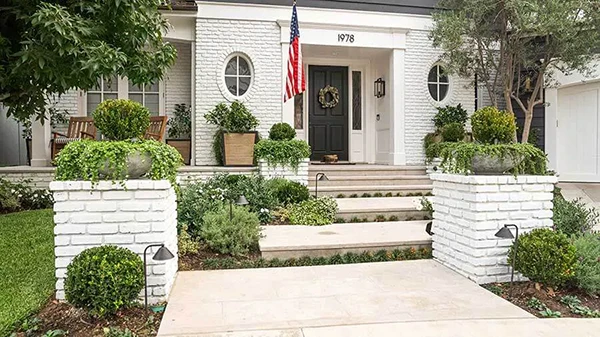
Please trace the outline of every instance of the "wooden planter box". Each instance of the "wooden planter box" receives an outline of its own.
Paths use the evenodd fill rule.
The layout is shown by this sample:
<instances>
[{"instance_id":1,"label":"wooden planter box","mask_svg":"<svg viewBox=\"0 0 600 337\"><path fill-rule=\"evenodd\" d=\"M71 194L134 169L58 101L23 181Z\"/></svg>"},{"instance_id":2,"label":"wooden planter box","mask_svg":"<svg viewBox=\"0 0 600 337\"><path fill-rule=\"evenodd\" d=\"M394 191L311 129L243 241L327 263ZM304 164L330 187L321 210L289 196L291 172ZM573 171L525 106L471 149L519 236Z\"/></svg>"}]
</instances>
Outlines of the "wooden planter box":
<instances>
[{"instance_id":1,"label":"wooden planter box","mask_svg":"<svg viewBox=\"0 0 600 337\"><path fill-rule=\"evenodd\" d=\"M223 160L224 166L254 166L254 146L257 139L257 135L256 131L251 133L227 133L223 134Z\"/></svg>"},{"instance_id":2,"label":"wooden planter box","mask_svg":"<svg viewBox=\"0 0 600 337\"><path fill-rule=\"evenodd\" d=\"M182 155L184 162L185 165L190 165L191 157L191 140L189 139L167 139L165 143L173 147Z\"/></svg>"}]
</instances>

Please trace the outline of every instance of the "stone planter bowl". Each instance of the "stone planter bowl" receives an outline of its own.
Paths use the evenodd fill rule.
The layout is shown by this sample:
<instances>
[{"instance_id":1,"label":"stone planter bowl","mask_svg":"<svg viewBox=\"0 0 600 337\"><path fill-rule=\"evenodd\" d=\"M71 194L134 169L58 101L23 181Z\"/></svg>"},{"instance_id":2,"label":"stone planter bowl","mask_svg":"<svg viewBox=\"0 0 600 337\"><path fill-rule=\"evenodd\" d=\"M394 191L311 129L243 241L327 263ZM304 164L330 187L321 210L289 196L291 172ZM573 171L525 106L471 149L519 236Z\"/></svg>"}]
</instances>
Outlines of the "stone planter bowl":
<instances>
[{"instance_id":1,"label":"stone planter bowl","mask_svg":"<svg viewBox=\"0 0 600 337\"><path fill-rule=\"evenodd\" d=\"M129 154L126 160L127 170L127 179L139 179L149 172L151 168L152 164L152 160L151 156L147 153L141 153L140 151L136 151L130 154ZM99 171L100 178L101 177L111 176L112 171L109 167L107 162Z\"/></svg>"},{"instance_id":2,"label":"stone planter bowl","mask_svg":"<svg viewBox=\"0 0 600 337\"><path fill-rule=\"evenodd\" d=\"M499 175L503 174L513 168L517 166L523 159L517 159L509 156L502 158L494 156L481 154L475 154L472 161L472 168L473 174L478 175Z\"/></svg>"}]
</instances>

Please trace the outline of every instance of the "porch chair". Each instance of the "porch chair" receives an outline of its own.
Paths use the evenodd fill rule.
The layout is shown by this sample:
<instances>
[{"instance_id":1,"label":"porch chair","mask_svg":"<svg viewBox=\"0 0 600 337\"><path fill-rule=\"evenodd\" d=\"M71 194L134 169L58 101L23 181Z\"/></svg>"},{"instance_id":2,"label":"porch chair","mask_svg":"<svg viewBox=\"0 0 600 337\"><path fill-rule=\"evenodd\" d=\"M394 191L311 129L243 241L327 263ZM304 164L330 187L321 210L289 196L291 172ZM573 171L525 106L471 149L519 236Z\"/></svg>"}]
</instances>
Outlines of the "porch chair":
<instances>
[{"instance_id":1,"label":"porch chair","mask_svg":"<svg viewBox=\"0 0 600 337\"><path fill-rule=\"evenodd\" d=\"M166 129L168 117L166 116L151 116L150 119L150 124L144 136L145 139L153 139L162 142L164 138L164 136Z\"/></svg>"},{"instance_id":2,"label":"porch chair","mask_svg":"<svg viewBox=\"0 0 600 337\"><path fill-rule=\"evenodd\" d=\"M97 131L92 117L70 117L68 129L66 134L56 132L52 132L52 147L51 156L53 161L60 150L66 146L69 142L85 139L96 139L96 133Z\"/></svg>"}]
</instances>

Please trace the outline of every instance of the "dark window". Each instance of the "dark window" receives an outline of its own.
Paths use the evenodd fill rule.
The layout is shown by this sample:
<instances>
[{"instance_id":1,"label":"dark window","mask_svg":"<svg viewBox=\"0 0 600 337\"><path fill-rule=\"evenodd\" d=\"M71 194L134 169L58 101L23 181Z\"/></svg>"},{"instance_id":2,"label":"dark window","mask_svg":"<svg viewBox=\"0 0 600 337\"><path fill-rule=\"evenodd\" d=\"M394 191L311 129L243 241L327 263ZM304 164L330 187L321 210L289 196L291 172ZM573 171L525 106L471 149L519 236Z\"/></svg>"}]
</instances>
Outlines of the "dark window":
<instances>
[{"instance_id":1,"label":"dark window","mask_svg":"<svg viewBox=\"0 0 600 337\"><path fill-rule=\"evenodd\" d=\"M352 74L352 130L362 130L362 73L359 71L353 71Z\"/></svg>"},{"instance_id":2,"label":"dark window","mask_svg":"<svg viewBox=\"0 0 600 337\"><path fill-rule=\"evenodd\" d=\"M303 96L305 94L301 93L303 94L299 94L294 97L294 127L299 130L303 129L303 101L304 103Z\"/></svg>"},{"instance_id":3,"label":"dark window","mask_svg":"<svg viewBox=\"0 0 600 337\"><path fill-rule=\"evenodd\" d=\"M434 100L438 102L443 101L446 97L448 93L449 85L449 79L443 67L439 65L433 66L428 75L428 86L429 92L431 96Z\"/></svg>"}]
</instances>

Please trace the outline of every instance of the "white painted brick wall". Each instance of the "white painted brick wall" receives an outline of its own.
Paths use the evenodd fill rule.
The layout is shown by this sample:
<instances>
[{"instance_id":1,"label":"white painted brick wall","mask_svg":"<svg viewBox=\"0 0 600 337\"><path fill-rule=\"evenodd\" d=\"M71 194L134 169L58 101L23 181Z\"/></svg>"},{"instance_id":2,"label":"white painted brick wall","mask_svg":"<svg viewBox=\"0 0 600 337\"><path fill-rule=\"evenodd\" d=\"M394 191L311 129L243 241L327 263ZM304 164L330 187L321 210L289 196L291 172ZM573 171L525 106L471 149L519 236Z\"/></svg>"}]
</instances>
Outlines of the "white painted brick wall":
<instances>
[{"instance_id":1,"label":"white painted brick wall","mask_svg":"<svg viewBox=\"0 0 600 337\"><path fill-rule=\"evenodd\" d=\"M132 180L126 182L126 190L121 185L102 180L93 190L90 182L72 181L53 181L50 186L55 198L54 210L55 238L56 297L60 300L65 300L64 287L67 267L73 258L85 249L103 245L115 245L129 249L138 254L143 260L143 251L149 244L165 244L174 255L174 259L164 262L153 261L152 257L158 248L148 249L148 294L150 303L158 303L166 300L174 281L177 270L177 221L176 194L168 181Z\"/></svg>"},{"instance_id":2,"label":"white painted brick wall","mask_svg":"<svg viewBox=\"0 0 600 337\"><path fill-rule=\"evenodd\" d=\"M260 123L258 129L264 137L272 125L282 120L281 59L280 29L276 22L252 21L239 21L208 19L198 19L196 23L196 125L195 135L196 145L195 151L196 157L196 165L211 165L216 164L211 146L215 128L205 122L204 115L217 104L231 98L223 94L220 84L223 79L224 64L227 57L234 52L238 52L248 55L253 65L254 71L254 80L249 92L242 100L258 119Z\"/></svg>"},{"instance_id":3,"label":"white painted brick wall","mask_svg":"<svg viewBox=\"0 0 600 337\"><path fill-rule=\"evenodd\" d=\"M295 170L288 166L276 166L270 165L264 160L260 160L258 167L259 174L267 179L279 178L283 178L300 183L308 187L308 173L309 159L307 158L301 162L297 170Z\"/></svg>"},{"instance_id":4,"label":"white painted brick wall","mask_svg":"<svg viewBox=\"0 0 600 337\"><path fill-rule=\"evenodd\" d=\"M177 50L177 59L174 65L168 70L165 82L165 111L168 117L172 117L176 104L186 104L187 106L191 106L191 81L192 77L191 70L191 43L174 42L170 42Z\"/></svg>"},{"instance_id":5,"label":"white painted brick wall","mask_svg":"<svg viewBox=\"0 0 600 337\"><path fill-rule=\"evenodd\" d=\"M433 219L433 256L437 260L479 284L508 281L510 277L510 270L506 262L508 250L513 240L497 239L494 234L506 224L514 224L518 226L521 234L536 228L552 228L553 191L557 178L553 176L520 176L516 178L509 176L468 176L436 173L430 175L433 185L433 197L431 198L434 210Z\"/></svg>"},{"instance_id":6,"label":"white painted brick wall","mask_svg":"<svg viewBox=\"0 0 600 337\"><path fill-rule=\"evenodd\" d=\"M423 139L426 134L434 131L434 125L432 119L437 112L436 106L429 93L427 83L427 77L431 68L439 59L441 52L433 47L427 31L409 31L407 35L405 59L406 63L405 70L405 144L407 164L411 165L423 165L425 158L423 146ZM471 115L474 109L475 94L472 85L473 79L467 79L452 75L451 80L452 84L448 99L441 105L456 105L462 102L463 106Z\"/></svg>"},{"instance_id":7,"label":"white painted brick wall","mask_svg":"<svg viewBox=\"0 0 600 337\"><path fill-rule=\"evenodd\" d=\"M70 116L75 116L79 115L78 108L79 90L71 90L66 93L60 96L61 97L56 96L52 97L49 106L54 108L62 112L66 110ZM66 133L68 128L68 123L57 125L51 130L55 132Z\"/></svg>"}]
</instances>

